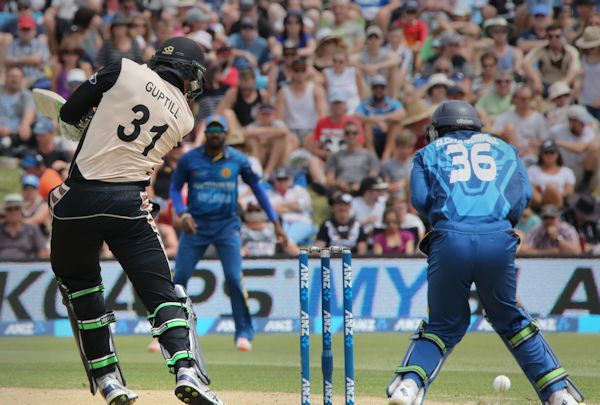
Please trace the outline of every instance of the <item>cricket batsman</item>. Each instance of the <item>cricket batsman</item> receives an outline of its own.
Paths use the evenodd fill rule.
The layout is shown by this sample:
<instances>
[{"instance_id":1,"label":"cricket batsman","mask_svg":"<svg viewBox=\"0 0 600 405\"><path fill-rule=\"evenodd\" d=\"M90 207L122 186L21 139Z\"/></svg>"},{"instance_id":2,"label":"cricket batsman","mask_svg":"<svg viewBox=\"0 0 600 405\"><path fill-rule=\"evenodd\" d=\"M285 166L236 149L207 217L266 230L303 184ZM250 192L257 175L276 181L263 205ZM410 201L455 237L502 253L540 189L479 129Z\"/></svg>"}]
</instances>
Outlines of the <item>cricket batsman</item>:
<instances>
[{"instance_id":1,"label":"cricket batsman","mask_svg":"<svg viewBox=\"0 0 600 405\"><path fill-rule=\"evenodd\" d=\"M429 217L433 229L420 244L420 250L428 256L428 296L429 316L412 337L412 341L404 358L387 390L390 405L414 405L423 403L426 391L440 370L444 361L466 332L470 322L470 310L468 302L471 284L475 284L488 320L516 359L544 405L573 405L583 401L583 397L560 364L551 347L529 315L516 301L516 279L515 256L519 240L513 229L533 194L527 175L515 149L500 139L480 132L482 127L479 117L471 105L462 101L446 101L435 110L428 130L429 144L415 154L411 176L411 199L414 206L421 214Z\"/></svg>"}]
</instances>

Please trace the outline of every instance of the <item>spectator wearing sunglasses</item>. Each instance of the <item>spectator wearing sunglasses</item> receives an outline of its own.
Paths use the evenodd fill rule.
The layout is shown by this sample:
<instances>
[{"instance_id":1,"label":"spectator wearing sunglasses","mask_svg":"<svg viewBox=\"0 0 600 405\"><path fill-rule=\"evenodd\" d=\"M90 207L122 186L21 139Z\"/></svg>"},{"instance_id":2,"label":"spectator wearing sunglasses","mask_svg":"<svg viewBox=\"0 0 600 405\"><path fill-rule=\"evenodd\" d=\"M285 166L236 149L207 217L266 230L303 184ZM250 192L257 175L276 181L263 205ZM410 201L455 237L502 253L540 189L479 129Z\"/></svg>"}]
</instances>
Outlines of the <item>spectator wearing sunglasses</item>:
<instances>
[{"instance_id":1,"label":"spectator wearing sunglasses","mask_svg":"<svg viewBox=\"0 0 600 405\"><path fill-rule=\"evenodd\" d=\"M512 109L512 92L514 85L513 73L510 70L498 72L494 79L494 86L492 90L488 92L480 98L476 105L476 108L481 109L492 119Z\"/></svg>"}]
</instances>

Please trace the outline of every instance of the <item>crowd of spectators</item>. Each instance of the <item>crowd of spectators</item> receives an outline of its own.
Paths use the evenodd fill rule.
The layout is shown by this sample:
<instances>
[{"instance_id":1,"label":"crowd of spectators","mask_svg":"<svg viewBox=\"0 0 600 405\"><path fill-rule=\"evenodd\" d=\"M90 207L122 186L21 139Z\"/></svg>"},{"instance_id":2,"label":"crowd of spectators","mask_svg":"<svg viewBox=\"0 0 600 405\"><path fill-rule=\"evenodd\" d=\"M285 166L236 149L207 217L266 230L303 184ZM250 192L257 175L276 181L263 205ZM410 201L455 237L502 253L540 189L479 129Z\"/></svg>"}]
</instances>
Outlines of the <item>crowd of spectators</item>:
<instances>
[{"instance_id":1,"label":"crowd of spectators","mask_svg":"<svg viewBox=\"0 0 600 405\"><path fill-rule=\"evenodd\" d=\"M5 190L0 222L0 257L22 259L47 256L50 222L46 199L50 190L65 178L77 145L60 136L58 123L36 114L31 89L51 89L66 98L95 71L123 57L144 64L163 40L173 36L186 36L197 42L207 55L205 91L191 106L197 121L194 129L154 172L149 195L161 207L158 223L168 255L176 254L178 225L173 215L168 193L170 177L182 153L204 142L204 118L213 113L223 114L229 123L228 145L247 152L291 241L287 247L278 246L272 227L242 182L239 201L244 256L295 254L301 245L345 245L360 254L416 254L418 243L428 229L427 218L419 218L409 202L409 177L413 153L426 143L426 128L435 107L449 98L472 102L485 125L484 130L514 145L525 164L535 193L517 228L523 237L521 252L531 254L600 254L600 16L599 7L594 0L353 0L0 0L0 163L4 168L16 163L21 171L21 190Z\"/></svg>"}]
</instances>

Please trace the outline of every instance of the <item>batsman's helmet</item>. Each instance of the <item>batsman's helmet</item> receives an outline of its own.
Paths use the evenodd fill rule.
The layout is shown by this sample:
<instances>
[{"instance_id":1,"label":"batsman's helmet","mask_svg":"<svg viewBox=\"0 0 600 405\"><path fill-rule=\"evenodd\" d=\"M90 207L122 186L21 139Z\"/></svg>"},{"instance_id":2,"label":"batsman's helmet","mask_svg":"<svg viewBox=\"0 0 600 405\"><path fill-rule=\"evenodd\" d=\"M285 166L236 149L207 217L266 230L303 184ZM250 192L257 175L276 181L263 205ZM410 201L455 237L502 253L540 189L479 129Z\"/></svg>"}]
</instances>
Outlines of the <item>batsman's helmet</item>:
<instances>
[{"instance_id":1,"label":"batsman's helmet","mask_svg":"<svg viewBox=\"0 0 600 405\"><path fill-rule=\"evenodd\" d=\"M156 71L169 71L184 80L189 81L190 85L189 89L186 95L188 99L193 99L202 93L203 89L205 68L205 57L201 48L191 39L184 37L176 37L165 40L159 47L148 63L148 67Z\"/></svg>"},{"instance_id":2,"label":"batsman's helmet","mask_svg":"<svg viewBox=\"0 0 600 405\"><path fill-rule=\"evenodd\" d=\"M463 130L480 131L483 126L475 109L469 103L458 100L450 100L444 102L433 112L431 124L427 128L427 134L430 142L431 142L449 132L454 131Z\"/></svg>"}]
</instances>

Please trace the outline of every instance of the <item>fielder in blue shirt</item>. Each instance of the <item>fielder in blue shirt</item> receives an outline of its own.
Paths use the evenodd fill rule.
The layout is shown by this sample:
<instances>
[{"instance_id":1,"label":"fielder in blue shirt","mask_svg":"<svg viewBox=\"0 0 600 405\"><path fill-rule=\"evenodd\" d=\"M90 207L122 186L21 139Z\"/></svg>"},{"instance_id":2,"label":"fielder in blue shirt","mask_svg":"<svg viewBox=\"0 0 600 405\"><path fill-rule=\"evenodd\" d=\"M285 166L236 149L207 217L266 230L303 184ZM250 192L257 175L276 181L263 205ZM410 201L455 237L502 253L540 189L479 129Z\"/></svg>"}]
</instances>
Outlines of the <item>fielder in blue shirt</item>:
<instances>
[{"instance_id":1,"label":"fielder in blue shirt","mask_svg":"<svg viewBox=\"0 0 600 405\"><path fill-rule=\"evenodd\" d=\"M413 405L422 403L427 389L434 379L453 348L463 337L470 323L469 293L474 282L487 318L511 352L530 381L543 404L556 405L574 405L584 399L562 367L552 349L525 309L516 303L516 278L515 257L519 239L513 229L531 197L532 191L527 175L514 147L497 138L480 132L482 125L474 109L467 103L455 100L442 103L434 112L428 132L431 143L417 152L414 158L411 176L411 201L422 216L428 216L434 229L420 244L421 251L428 255L428 296L429 318L418 329L401 364L387 390L391 405Z\"/></svg>"},{"instance_id":2,"label":"fielder in blue shirt","mask_svg":"<svg viewBox=\"0 0 600 405\"><path fill-rule=\"evenodd\" d=\"M239 350L251 350L251 344L254 334L251 318L246 300L246 293L242 286L241 259L240 221L237 215L237 180L239 175L250 186L260 205L274 225L276 233L281 243L285 245L287 240L278 220L277 216L260 184L260 177L253 172L247 157L243 153L225 145L228 126L225 117L218 115L207 116L206 139L205 145L192 150L182 156L173 175L170 190L170 195L176 212L180 217L185 233L181 235L175 266L174 283L186 286L197 264L211 243L215 246L223 267L226 283L232 306L232 311L236 328L235 338L236 346ZM183 202L181 190L186 182L188 186L188 195L187 208Z\"/></svg>"}]
</instances>

